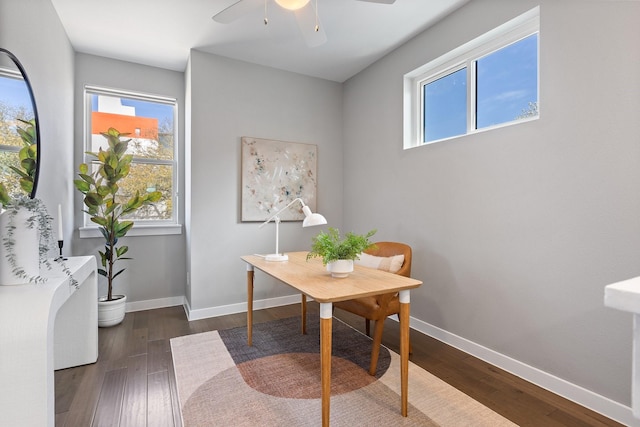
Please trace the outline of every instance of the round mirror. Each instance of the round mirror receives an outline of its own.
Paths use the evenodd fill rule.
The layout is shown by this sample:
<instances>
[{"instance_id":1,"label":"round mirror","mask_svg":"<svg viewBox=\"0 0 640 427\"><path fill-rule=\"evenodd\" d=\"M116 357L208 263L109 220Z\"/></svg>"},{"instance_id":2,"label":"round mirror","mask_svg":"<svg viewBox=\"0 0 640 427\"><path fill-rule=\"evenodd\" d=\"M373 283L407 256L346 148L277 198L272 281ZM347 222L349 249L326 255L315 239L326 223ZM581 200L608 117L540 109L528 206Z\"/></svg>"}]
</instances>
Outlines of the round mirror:
<instances>
[{"instance_id":1,"label":"round mirror","mask_svg":"<svg viewBox=\"0 0 640 427\"><path fill-rule=\"evenodd\" d=\"M26 194L34 198L36 193L40 163L40 138L36 105L31 86L23 67L16 57L6 49L0 48L0 181L9 196L17 194Z\"/></svg>"}]
</instances>

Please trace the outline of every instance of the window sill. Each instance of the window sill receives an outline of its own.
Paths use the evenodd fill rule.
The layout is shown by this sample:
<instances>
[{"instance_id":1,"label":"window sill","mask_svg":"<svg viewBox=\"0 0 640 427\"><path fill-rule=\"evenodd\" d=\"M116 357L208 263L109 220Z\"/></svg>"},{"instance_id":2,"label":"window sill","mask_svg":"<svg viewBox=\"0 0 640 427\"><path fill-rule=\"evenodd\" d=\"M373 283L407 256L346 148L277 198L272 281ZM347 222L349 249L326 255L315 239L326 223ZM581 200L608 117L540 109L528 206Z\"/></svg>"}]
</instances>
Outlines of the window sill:
<instances>
[{"instance_id":1,"label":"window sill","mask_svg":"<svg viewBox=\"0 0 640 427\"><path fill-rule=\"evenodd\" d=\"M182 234L182 224L168 224L166 225L135 225L127 234L127 236L149 236L172 235L177 235ZM88 238L103 237L97 226L95 227L85 227L79 227L80 238Z\"/></svg>"}]
</instances>

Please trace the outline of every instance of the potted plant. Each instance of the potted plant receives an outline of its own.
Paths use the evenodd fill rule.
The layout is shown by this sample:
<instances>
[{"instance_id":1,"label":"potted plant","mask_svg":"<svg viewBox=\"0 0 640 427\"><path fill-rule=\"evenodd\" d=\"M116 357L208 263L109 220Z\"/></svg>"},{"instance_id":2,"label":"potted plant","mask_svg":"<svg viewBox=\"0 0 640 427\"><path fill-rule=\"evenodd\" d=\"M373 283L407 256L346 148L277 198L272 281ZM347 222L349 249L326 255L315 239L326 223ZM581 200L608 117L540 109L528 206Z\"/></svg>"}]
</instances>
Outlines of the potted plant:
<instances>
[{"instance_id":1,"label":"potted plant","mask_svg":"<svg viewBox=\"0 0 640 427\"><path fill-rule=\"evenodd\" d=\"M0 182L0 228L2 236L0 247L0 264L4 264L0 272L0 284L7 285L15 285L29 282L34 283L40 283L44 281L40 274L40 265L44 263L50 270L52 266L47 257L54 244L51 223L52 219L42 201L32 197L37 166L37 151L35 125L35 119L27 121L18 119L26 126L17 128L17 132L23 142L23 146L19 152L20 163L16 166L8 166L19 178L19 188L24 194L19 191L10 194L4 183ZM63 270L70 274L64 263ZM78 284L71 278L73 284Z\"/></svg>"},{"instance_id":2,"label":"potted plant","mask_svg":"<svg viewBox=\"0 0 640 427\"><path fill-rule=\"evenodd\" d=\"M142 194L138 192L128 198L120 194L118 183L129 175L133 154L126 154L130 139L122 139L129 134L122 134L113 127L103 134L109 144L105 151L101 147L98 153L86 152L95 158L93 172L89 173L89 165L82 163L79 167L79 179L74 180L74 185L84 196L85 212L98 227L105 241L104 251L99 251L102 268L98 268L98 273L106 278L108 287L107 295L99 298L99 326L103 327L117 325L123 320L125 312L126 295L113 295L113 282L125 269L116 269L115 262L132 258L123 256L128 252L128 246L118 244L119 240L134 226L134 222L125 218L144 205L158 201L161 197L159 190Z\"/></svg>"},{"instance_id":3,"label":"potted plant","mask_svg":"<svg viewBox=\"0 0 640 427\"><path fill-rule=\"evenodd\" d=\"M0 285L16 285L30 282L38 284L44 280L40 275L40 264L47 264L51 268L47 256L53 245L51 222L52 218L48 214L46 207L41 200L24 195L13 195L9 197L5 187L0 183L2 213L0 213L0 228L2 235L0 250L3 265L0 272Z\"/></svg>"},{"instance_id":4,"label":"potted plant","mask_svg":"<svg viewBox=\"0 0 640 427\"><path fill-rule=\"evenodd\" d=\"M348 273L353 272L353 261L359 258L359 254L367 249L376 246L368 239L375 234L377 230L372 230L364 235L360 235L350 232L346 233L341 239L339 230L330 227L327 232L320 232L317 236L313 237L311 250L307 255L307 260L316 257L321 257L332 277L347 277Z\"/></svg>"}]
</instances>

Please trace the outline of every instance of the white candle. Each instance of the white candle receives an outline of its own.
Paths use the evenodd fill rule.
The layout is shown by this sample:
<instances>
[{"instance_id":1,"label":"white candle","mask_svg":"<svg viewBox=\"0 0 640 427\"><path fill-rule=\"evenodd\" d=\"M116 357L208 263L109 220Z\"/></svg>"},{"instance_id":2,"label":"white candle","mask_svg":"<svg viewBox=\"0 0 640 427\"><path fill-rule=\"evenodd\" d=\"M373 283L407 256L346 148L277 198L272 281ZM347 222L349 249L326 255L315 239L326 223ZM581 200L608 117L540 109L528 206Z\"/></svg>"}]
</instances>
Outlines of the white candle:
<instances>
[{"instance_id":1,"label":"white candle","mask_svg":"<svg viewBox=\"0 0 640 427\"><path fill-rule=\"evenodd\" d=\"M60 203L58 206L58 240L63 240L63 236L62 219L62 211Z\"/></svg>"}]
</instances>

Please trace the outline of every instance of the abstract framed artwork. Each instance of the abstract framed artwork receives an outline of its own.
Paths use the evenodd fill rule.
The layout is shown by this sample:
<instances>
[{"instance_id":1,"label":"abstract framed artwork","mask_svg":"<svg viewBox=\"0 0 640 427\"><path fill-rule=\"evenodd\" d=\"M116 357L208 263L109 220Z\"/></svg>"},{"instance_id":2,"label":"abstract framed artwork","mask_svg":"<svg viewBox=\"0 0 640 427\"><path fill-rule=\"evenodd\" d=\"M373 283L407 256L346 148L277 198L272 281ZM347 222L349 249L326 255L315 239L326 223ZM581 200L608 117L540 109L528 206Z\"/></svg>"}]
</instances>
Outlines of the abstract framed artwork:
<instances>
[{"instance_id":1,"label":"abstract framed artwork","mask_svg":"<svg viewBox=\"0 0 640 427\"><path fill-rule=\"evenodd\" d=\"M317 182L316 178L317 162L317 145L264 139L249 137L242 137L242 167L241 221L245 222L256 221L264 221L296 198L301 198L313 212L316 208L316 196ZM295 204L280 215L281 221L300 221L304 219L304 215L299 204Z\"/></svg>"}]
</instances>

